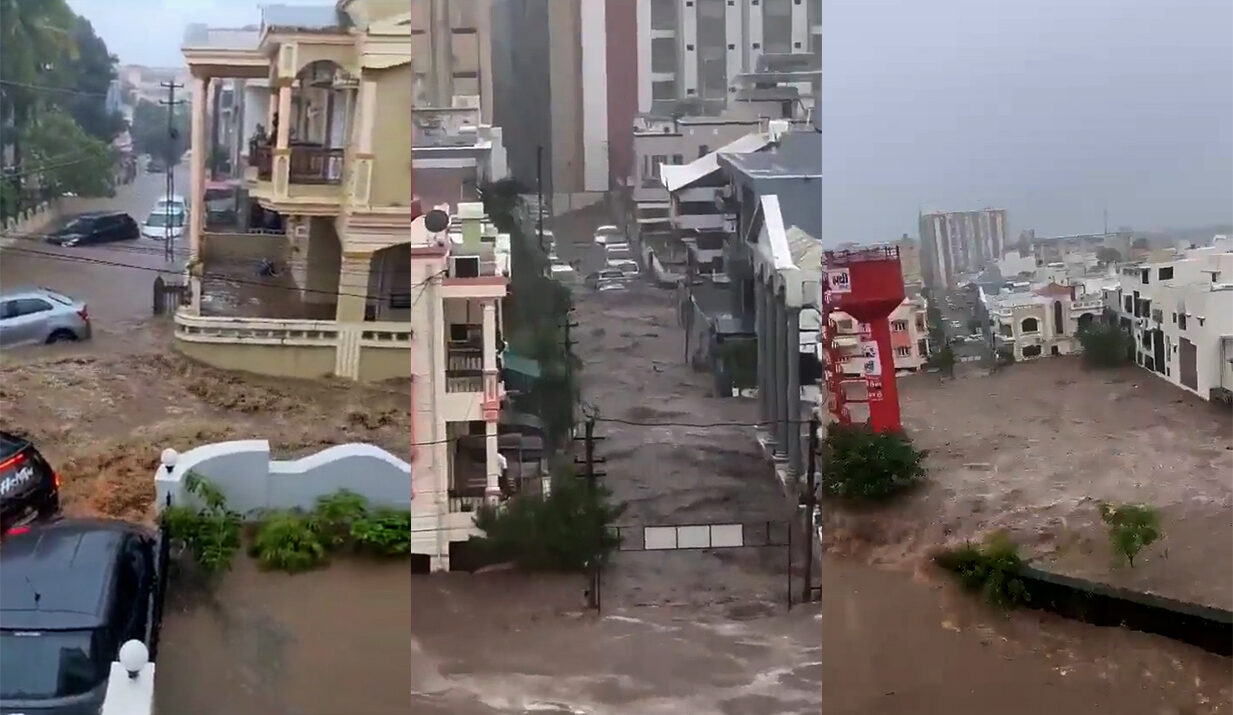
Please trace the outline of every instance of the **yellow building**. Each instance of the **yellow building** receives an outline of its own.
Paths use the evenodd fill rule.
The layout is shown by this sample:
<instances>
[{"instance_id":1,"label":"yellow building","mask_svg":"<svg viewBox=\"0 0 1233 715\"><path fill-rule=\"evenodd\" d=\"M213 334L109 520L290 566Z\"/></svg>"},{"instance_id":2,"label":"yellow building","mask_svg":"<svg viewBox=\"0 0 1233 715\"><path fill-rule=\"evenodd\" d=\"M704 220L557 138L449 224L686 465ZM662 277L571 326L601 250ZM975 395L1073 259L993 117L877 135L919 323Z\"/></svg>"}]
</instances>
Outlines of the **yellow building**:
<instances>
[{"instance_id":1,"label":"yellow building","mask_svg":"<svg viewBox=\"0 0 1233 715\"><path fill-rule=\"evenodd\" d=\"M191 129L188 272L192 299L175 316L175 345L183 354L219 367L280 376L315 377L331 374L362 381L409 377L411 342L411 95L414 77L410 15L403 0L339 0L335 7L266 7L261 28L251 42L213 41L209 31L186 38L182 50L190 71ZM250 79L270 95L261 121L267 132L244 138L250 151L240 184L259 210L263 222L254 227L244 206L240 226L217 227L206 222L207 157L211 154L206 128L210 84L229 79Z\"/></svg>"}]
</instances>

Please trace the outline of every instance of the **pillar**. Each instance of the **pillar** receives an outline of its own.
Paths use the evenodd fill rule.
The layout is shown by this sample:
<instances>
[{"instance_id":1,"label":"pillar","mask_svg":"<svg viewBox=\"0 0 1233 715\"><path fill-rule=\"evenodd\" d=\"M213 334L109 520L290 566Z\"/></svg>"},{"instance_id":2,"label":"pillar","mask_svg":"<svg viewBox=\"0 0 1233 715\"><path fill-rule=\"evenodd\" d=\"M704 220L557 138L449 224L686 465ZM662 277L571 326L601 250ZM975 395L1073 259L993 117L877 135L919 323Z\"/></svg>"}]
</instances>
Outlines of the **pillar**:
<instances>
[{"instance_id":1,"label":"pillar","mask_svg":"<svg viewBox=\"0 0 1233 715\"><path fill-rule=\"evenodd\" d=\"M787 346L787 313L784 297L777 292L774 296L775 317L774 326L775 333L776 395L776 446L775 455L777 459L787 458L788 434L786 418L788 413L788 403Z\"/></svg>"},{"instance_id":2,"label":"pillar","mask_svg":"<svg viewBox=\"0 0 1233 715\"><path fill-rule=\"evenodd\" d=\"M764 327L767 346L766 354L767 362L767 413L765 417L765 429L772 444L778 444L778 430L776 424L776 416L779 410L778 405L781 396L778 389L780 367L777 357L778 353L776 345L777 333L775 327L777 316L775 308L775 297L772 284L768 281L760 285L766 307L766 319Z\"/></svg>"},{"instance_id":3,"label":"pillar","mask_svg":"<svg viewBox=\"0 0 1233 715\"><path fill-rule=\"evenodd\" d=\"M367 308L373 253L344 253L340 262L336 316L337 322L363 322Z\"/></svg>"},{"instance_id":4,"label":"pillar","mask_svg":"<svg viewBox=\"0 0 1233 715\"><path fill-rule=\"evenodd\" d=\"M494 300L483 300L482 309L483 371L484 392L483 415L485 420L486 474L485 498L490 503L495 503L501 498L499 479L501 475L498 434L499 400L497 354L496 307Z\"/></svg>"},{"instance_id":5,"label":"pillar","mask_svg":"<svg viewBox=\"0 0 1233 715\"><path fill-rule=\"evenodd\" d=\"M205 213L204 194L206 148L206 79L194 76L191 80L190 129L189 206L189 253L191 304L193 314L200 314L201 296L201 244Z\"/></svg>"},{"instance_id":6,"label":"pillar","mask_svg":"<svg viewBox=\"0 0 1233 715\"><path fill-rule=\"evenodd\" d=\"M800 356L799 352L800 338L800 308L789 307L787 313L785 348L787 352L786 429L788 438L787 445L789 460L789 473L796 477L803 472L801 441L800 378Z\"/></svg>"},{"instance_id":7,"label":"pillar","mask_svg":"<svg viewBox=\"0 0 1233 715\"><path fill-rule=\"evenodd\" d=\"M276 148L282 150L288 149L289 144L289 136L291 124L293 120L291 116L292 94L291 79L280 79L278 90L278 107L277 111L279 123L276 138Z\"/></svg>"},{"instance_id":8,"label":"pillar","mask_svg":"<svg viewBox=\"0 0 1233 715\"><path fill-rule=\"evenodd\" d=\"M767 374L768 374L767 355L769 344L766 333L767 320L766 311L767 305L761 281L757 280L755 284L755 327L757 346L757 359L758 421L763 422L769 417Z\"/></svg>"},{"instance_id":9,"label":"pillar","mask_svg":"<svg viewBox=\"0 0 1233 715\"><path fill-rule=\"evenodd\" d=\"M371 154L373 150L373 143L375 123L375 117L377 110L377 100L376 83L369 79L365 79L360 82L358 94L359 130L357 140L357 151L362 154Z\"/></svg>"}]
</instances>

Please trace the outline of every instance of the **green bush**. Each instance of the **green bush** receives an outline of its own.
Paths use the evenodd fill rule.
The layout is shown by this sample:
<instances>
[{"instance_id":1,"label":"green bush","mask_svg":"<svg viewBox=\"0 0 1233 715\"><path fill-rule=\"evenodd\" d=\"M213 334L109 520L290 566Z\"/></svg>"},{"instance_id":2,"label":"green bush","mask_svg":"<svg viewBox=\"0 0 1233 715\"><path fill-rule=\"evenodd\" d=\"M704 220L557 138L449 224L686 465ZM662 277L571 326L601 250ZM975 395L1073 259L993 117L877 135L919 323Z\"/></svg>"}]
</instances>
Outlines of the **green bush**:
<instances>
[{"instance_id":1,"label":"green bush","mask_svg":"<svg viewBox=\"0 0 1233 715\"><path fill-rule=\"evenodd\" d=\"M1077 334L1082 350L1082 358L1085 366L1093 368L1108 368L1117 367L1129 363L1133 350L1132 338L1117 326L1093 321L1079 328Z\"/></svg>"},{"instance_id":2,"label":"green bush","mask_svg":"<svg viewBox=\"0 0 1233 715\"><path fill-rule=\"evenodd\" d=\"M476 513L475 524L485 535L480 543L489 561L512 561L525 571L581 572L592 566L604 563L619 545L619 539L612 526L625 508L609 504L610 492L601 485L590 486L576 476L570 466L561 466L555 475L549 495L531 494L518 495L499 507L483 506Z\"/></svg>"},{"instance_id":3,"label":"green bush","mask_svg":"<svg viewBox=\"0 0 1233 715\"><path fill-rule=\"evenodd\" d=\"M1006 532L1000 531L990 535L983 548L967 544L963 547L937 555L934 562L957 575L962 586L967 590L980 593L992 606L1013 607L1029 603L1030 597L1020 573L1026 562L1019 556L1017 547Z\"/></svg>"},{"instance_id":4,"label":"green bush","mask_svg":"<svg viewBox=\"0 0 1233 715\"><path fill-rule=\"evenodd\" d=\"M1102 521L1106 524L1111 545L1115 552L1127 559L1129 565L1133 567L1135 558L1140 551L1160 539L1163 535L1160 525L1159 513L1152 507L1141 504L1125 504L1116 507L1102 502L1099 506Z\"/></svg>"},{"instance_id":5,"label":"green bush","mask_svg":"<svg viewBox=\"0 0 1233 715\"><path fill-rule=\"evenodd\" d=\"M409 512L393 510L378 510L373 513L361 517L352 522L350 528L350 536L357 549L380 556L403 556L410 553L411 545L411 516Z\"/></svg>"},{"instance_id":6,"label":"green bush","mask_svg":"<svg viewBox=\"0 0 1233 715\"><path fill-rule=\"evenodd\" d=\"M314 529L320 534L329 547L340 547L350 539L352 526L355 522L368 516L368 502L364 497L350 490L342 489L330 495L318 498L310 519L314 521Z\"/></svg>"},{"instance_id":7,"label":"green bush","mask_svg":"<svg viewBox=\"0 0 1233 715\"><path fill-rule=\"evenodd\" d=\"M164 510L161 519L169 538L179 541L193 554L195 560L207 574L216 574L229 568L233 556L241 544L241 515L227 509L225 498L219 489L195 472L190 472L184 476L184 490L203 504L200 509L182 505L171 506Z\"/></svg>"},{"instance_id":8,"label":"green bush","mask_svg":"<svg viewBox=\"0 0 1233 715\"><path fill-rule=\"evenodd\" d=\"M911 488L923 481L926 471L923 464L929 452L916 448L904 432L878 432L864 424L841 425L833 424L828 427L823 444L824 457L820 483L824 492L837 497L856 500L881 500Z\"/></svg>"},{"instance_id":9,"label":"green bush","mask_svg":"<svg viewBox=\"0 0 1233 715\"><path fill-rule=\"evenodd\" d=\"M267 512L257 526L249 550L250 555L258 560L263 568L284 570L293 573L315 568L325 563L328 558L329 537L320 531L320 523L310 515L296 510Z\"/></svg>"}]
</instances>

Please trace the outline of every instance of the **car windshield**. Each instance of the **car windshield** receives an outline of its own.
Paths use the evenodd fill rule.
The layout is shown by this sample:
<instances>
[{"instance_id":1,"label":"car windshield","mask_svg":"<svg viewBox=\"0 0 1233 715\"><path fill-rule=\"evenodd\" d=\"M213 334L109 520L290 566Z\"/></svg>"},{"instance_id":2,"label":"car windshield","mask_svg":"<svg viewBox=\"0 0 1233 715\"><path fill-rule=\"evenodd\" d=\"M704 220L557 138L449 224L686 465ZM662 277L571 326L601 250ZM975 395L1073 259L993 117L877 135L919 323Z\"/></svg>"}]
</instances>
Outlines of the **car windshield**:
<instances>
[{"instance_id":1,"label":"car windshield","mask_svg":"<svg viewBox=\"0 0 1233 715\"><path fill-rule=\"evenodd\" d=\"M0 699L46 699L74 696L89 692L103 681L105 673L95 657L97 650L94 630L44 631L22 631L0 630L0 672L4 673L0 681Z\"/></svg>"},{"instance_id":2,"label":"car windshield","mask_svg":"<svg viewBox=\"0 0 1233 715\"><path fill-rule=\"evenodd\" d=\"M185 217L183 213L174 210L170 212L164 211L156 211L151 213L146 222L147 226L162 227L167 226L178 227L182 227L185 221Z\"/></svg>"}]
</instances>

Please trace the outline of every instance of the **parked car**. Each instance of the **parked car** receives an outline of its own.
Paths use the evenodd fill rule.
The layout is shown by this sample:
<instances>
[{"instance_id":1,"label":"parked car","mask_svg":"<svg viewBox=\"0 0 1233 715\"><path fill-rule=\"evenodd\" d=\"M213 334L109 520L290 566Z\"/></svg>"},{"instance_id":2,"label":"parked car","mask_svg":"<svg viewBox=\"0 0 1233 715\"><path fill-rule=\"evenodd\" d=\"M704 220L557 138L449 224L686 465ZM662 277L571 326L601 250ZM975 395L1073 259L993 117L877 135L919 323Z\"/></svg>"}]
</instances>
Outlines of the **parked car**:
<instances>
[{"instance_id":1,"label":"parked car","mask_svg":"<svg viewBox=\"0 0 1233 715\"><path fill-rule=\"evenodd\" d=\"M187 201L183 196L176 194L170 196L164 196L158 200L152 210L152 212L166 212L169 206L173 212L177 211L186 214L190 211Z\"/></svg>"},{"instance_id":2,"label":"parked car","mask_svg":"<svg viewBox=\"0 0 1233 715\"><path fill-rule=\"evenodd\" d=\"M5 672L0 681L0 712L51 715L92 715L101 711L112 663L118 659L120 646L133 639L145 642L152 662L156 655L165 595L166 552L161 534L134 524L99 519L64 519L12 530L0 547L0 657Z\"/></svg>"},{"instance_id":3,"label":"parked car","mask_svg":"<svg viewBox=\"0 0 1233 715\"><path fill-rule=\"evenodd\" d=\"M140 236L139 226L131 216L122 212L100 212L80 215L69 221L66 225L49 235L46 240L50 243L69 247L81 245L136 239Z\"/></svg>"},{"instance_id":4,"label":"parked car","mask_svg":"<svg viewBox=\"0 0 1233 715\"><path fill-rule=\"evenodd\" d=\"M599 271L588 274L585 281L587 286L593 288L598 288L601 283L605 281L621 281L625 279L619 268L608 267Z\"/></svg>"},{"instance_id":5,"label":"parked car","mask_svg":"<svg viewBox=\"0 0 1233 715\"><path fill-rule=\"evenodd\" d=\"M637 277L640 273L640 267L633 259L616 259L607 261L607 267L618 270L625 277Z\"/></svg>"},{"instance_id":6,"label":"parked car","mask_svg":"<svg viewBox=\"0 0 1233 715\"><path fill-rule=\"evenodd\" d=\"M0 294L0 347L7 348L28 344L38 344L83 340L91 338L92 329L87 305L83 303L46 288Z\"/></svg>"},{"instance_id":7,"label":"parked car","mask_svg":"<svg viewBox=\"0 0 1233 715\"><path fill-rule=\"evenodd\" d=\"M604 244L605 261L609 262L619 259L628 259L632 257L630 245L622 240L621 242L611 242Z\"/></svg>"},{"instance_id":8,"label":"parked car","mask_svg":"<svg viewBox=\"0 0 1233 715\"><path fill-rule=\"evenodd\" d=\"M0 431L0 538L14 528L24 526L36 520L51 518L59 513L59 476L29 440L9 432Z\"/></svg>"},{"instance_id":9,"label":"parked car","mask_svg":"<svg viewBox=\"0 0 1233 715\"><path fill-rule=\"evenodd\" d=\"M602 225L595 230L594 235L594 244L602 246L610 242L624 242L624 232L616 226L612 225Z\"/></svg>"},{"instance_id":10,"label":"parked car","mask_svg":"<svg viewBox=\"0 0 1233 715\"><path fill-rule=\"evenodd\" d=\"M577 280L577 273L573 267L564 263L552 263L549 268L549 277L560 282L565 285L573 285Z\"/></svg>"},{"instance_id":11,"label":"parked car","mask_svg":"<svg viewBox=\"0 0 1233 715\"><path fill-rule=\"evenodd\" d=\"M163 240L167 238L178 239L183 236L187 221L187 214L173 208L169 210L155 208L150 214L140 228L141 236L150 239Z\"/></svg>"}]
</instances>

